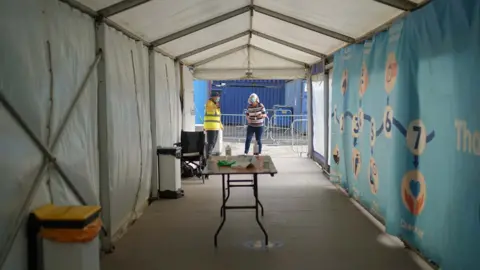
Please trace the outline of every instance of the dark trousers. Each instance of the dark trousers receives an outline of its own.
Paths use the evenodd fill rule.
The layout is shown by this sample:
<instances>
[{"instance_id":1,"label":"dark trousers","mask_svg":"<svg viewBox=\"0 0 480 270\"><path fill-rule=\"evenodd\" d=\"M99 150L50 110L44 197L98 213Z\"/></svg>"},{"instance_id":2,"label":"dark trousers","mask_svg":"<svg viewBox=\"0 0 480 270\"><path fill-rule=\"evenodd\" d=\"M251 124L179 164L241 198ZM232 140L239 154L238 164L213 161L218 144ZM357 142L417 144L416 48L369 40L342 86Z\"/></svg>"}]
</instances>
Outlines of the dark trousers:
<instances>
[{"instance_id":1,"label":"dark trousers","mask_svg":"<svg viewBox=\"0 0 480 270\"><path fill-rule=\"evenodd\" d=\"M216 144L218 137L219 130L208 130L206 131L207 143L207 157L208 159L211 155Z\"/></svg>"},{"instance_id":2,"label":"dark trousers","mask_svg":"<svg viewBox=\"0 0 480 270\"><path fill-rule=\"evenodd\" d=\"M251 126L248 126L247 129L247 133L245 145L245 154L248 154L252 138L253 138L253 135L255 135L255 138L259 148L259 153L257 154L261 154L262 150L262 142L261 140L264 129L264 127L262 126L255 127Z\"/></svg>"}]
</instances>

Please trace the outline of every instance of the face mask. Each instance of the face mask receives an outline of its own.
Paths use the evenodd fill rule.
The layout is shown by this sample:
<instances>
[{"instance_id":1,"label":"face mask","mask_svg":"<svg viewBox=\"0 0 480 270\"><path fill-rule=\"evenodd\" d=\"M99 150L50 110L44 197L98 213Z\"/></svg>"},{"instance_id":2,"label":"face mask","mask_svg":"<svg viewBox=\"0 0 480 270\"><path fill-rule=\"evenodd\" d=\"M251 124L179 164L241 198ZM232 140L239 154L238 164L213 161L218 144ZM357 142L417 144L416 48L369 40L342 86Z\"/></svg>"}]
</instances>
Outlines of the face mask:
<instances>
[{"instance_id":1,"label":"face mask","mask_svg":"<svg viewBox=\"0 0 480 270\"><path fill-rule=\"evenodd\" d=\"M251 97L250 100L251 103L255 103L256 102L256 98L255 97Z\"/></svg>"},{"instance_id":2,"label":"face mask","mask_svg":"<svg viewBox=\"0 0 480 270\"><path fill-rule=\"evenodd\" d=\"M214 100L216 101L214 102L219 102L220 100L219 96L218 98L217 96Z\"/></svg>"}]
</instances>

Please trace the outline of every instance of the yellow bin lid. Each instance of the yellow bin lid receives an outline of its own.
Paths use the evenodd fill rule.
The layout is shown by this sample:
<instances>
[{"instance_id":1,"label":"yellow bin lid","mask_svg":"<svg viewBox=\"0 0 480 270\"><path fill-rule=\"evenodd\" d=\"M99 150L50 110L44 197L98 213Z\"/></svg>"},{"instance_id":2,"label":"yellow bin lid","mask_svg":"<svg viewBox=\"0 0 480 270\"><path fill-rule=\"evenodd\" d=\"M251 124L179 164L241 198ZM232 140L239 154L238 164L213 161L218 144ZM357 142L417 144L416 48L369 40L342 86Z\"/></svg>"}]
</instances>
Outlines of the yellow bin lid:
<instances>
[{"instance_id":1,"label":"yellow bin lid","mask_svg":"<svg viewBox=\"0 0 480 270\"><path fill-rule=\"evenodd\" d=\"M36 209L32 212L40 223L42 227L47 228L83 228L94 221L98 218L101 210L101 206L58 206L51 204L49 204Z\"/></svg>"}]
</instances>

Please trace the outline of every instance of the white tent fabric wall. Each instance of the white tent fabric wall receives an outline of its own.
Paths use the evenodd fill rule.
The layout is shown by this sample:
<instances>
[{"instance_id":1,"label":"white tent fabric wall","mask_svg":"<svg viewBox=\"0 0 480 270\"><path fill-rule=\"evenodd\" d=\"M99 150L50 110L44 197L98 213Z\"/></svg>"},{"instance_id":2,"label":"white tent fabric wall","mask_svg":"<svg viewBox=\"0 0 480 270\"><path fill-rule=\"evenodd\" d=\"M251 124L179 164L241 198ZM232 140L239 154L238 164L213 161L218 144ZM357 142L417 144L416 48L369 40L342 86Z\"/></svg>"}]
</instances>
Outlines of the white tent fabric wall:
<instances>
[{"instance_id":1,"label":"white tent fabric wall","mask_svg":"<svg viewBox=\"0 0 480 270\"><path fill-rule=\"evenodd\" d=\"M148 65L148 50L143 44L133 41L121 33L111 28L107 28L106 35L106 48L105 52L106 70L108 124L110 179L111 230L113 239L119 238L131 221L137 218L139 209L145 207L149 196L152 163L151 156L152 151L150 125L150 113Z\"/></svg>"},{"instance_id":2,"label":"white tent fabric wall","mask_svg":"<svg viewBox=\"0 0 480 270\"><path fill-rule=\"evenodd\" d=\"M156 89L155 93L156 97L156 124L157 128L156 132L157 136L157 145L164 147L172 147L174 143L179 142L182 121L181 116L180 98L179 93L176 87L175 66L172 60L157 53L155 53L155 82Z\"/></svg>"},{"instance_id":3,"label":"white tent fabric wall","mask_svg":"<svg viewBox=\"0 0 480 270\"><path fill-rule=\"evenodd\" d=\"M324 98L324 82L322 76L317 75L312 77L312 88L313 100L312 98L313 106L313 150L323 156L325 156L325 151L324 140L325 136L324 131Z\"/></svg>"},{"instance_id":4,"label":"white tent fabric wall","mask_svg":"<svg viewBox=\"0 0 480 270\"><path fill-rule=\"evenodd\" d=\"M194 95L193 82L194 78L188 68L184 66L183 69L183 85L184 89L183 100L184 107L183 114L183 125L182 129L185 131L195 131L195 112Z\"/></svg>"},{"instance_id":5,"label":"white tent fabric wall","mask_svg":"<svg viewBox=\"0 0 480 270\"><path fill-rule=\"evenodd\" d=\"M1 56L0 67L0 83L1 93L21 116L44 145L51 145L59 132L61 124L80 86L95 58L95 36L92 18L55 0L23 0L21 1L0 1L0 34L2 38L0 45ZM32 190L34 180L40 169L43 155L4 107L0 105L0 170L2 174L0 193L0 251L5 252L9 234L16 225L17 219L28 193ZM66 174L89 204L98 204L98 193L97 111L96 107L97 91L97 83L96 72L93 72L61 135L55 148L51 151ZM53 168L44 173L43 183L37 190L29 209L33 209L46 203L65 204L78 204L77 200ZM5 262L2 269L26 269L26 241L25 228L21 227ZM50 69L47 40L50 44L51 58L51 74Z\"/></svg>"}]
</instances>

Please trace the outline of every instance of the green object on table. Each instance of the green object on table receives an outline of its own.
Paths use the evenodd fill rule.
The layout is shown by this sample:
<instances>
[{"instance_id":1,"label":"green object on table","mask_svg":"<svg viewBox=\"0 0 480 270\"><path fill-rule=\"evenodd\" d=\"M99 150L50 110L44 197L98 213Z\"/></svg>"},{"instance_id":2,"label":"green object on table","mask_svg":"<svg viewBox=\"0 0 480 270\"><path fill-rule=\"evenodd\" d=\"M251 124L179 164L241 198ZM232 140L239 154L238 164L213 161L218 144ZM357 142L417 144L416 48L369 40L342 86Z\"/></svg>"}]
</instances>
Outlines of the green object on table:
<instances>
[{"instance_id":1,"label":"green object on table","mask_svg":"<svg viewBox=\"0 0 480 270\"><path fill-rule=\"evenodd\" d=\"M220 160L217 162L218 167L219 166L227 166L229 167L236 163L236 161Z\"/></svg>"}]
</instances>

